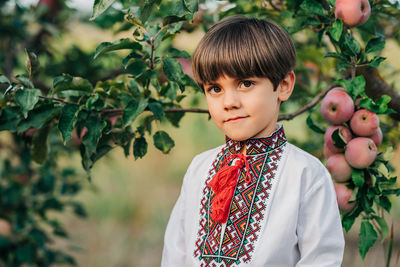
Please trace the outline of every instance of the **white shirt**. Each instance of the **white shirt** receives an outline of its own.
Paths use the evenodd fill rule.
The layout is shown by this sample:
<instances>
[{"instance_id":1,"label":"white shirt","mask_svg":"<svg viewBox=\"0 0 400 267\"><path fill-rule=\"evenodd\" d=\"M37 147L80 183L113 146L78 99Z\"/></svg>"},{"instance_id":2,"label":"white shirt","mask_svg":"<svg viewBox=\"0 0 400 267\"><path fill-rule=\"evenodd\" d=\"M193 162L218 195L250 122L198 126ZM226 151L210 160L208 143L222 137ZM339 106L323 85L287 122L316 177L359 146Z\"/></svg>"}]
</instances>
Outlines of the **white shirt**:
<instances>
[{"instance_id":1,"label":"white shirt","mask_svg":"<svg viewBox=\"0 0 400 267\"><path fill-rule=\"evenodd\" d=\"M188 266L229 266L314 267L337 267L341 265L344 247L344 238L334 189L329 173L319 160L306 152L287 142L282 125L268 137L246 140L246 147L252 180L251 185L244 182L246 170L242 170L231 205L228 221L222 225L213 221L210 216L210 200L213 196L211 189L207 185L218 169L224 157L239 152L242 143L227 138L226 144L198 155L194 158L185 175L181 191L170 217L165 235L161 266L167 267Z\"/></svg>"}]
</instances>

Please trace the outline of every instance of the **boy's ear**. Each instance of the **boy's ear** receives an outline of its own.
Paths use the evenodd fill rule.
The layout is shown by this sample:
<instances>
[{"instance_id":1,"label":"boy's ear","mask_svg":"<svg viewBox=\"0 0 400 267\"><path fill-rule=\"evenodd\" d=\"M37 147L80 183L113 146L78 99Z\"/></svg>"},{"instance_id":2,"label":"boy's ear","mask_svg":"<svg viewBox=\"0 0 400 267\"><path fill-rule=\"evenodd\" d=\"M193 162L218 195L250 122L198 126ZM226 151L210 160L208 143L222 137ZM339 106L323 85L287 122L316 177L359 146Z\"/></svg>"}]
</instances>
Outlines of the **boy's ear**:
<instances>
[{"instance_id":1,"label":"boy's ear","mask_svg":"<svg viewBox=\"0 0 400 267\"><path fill-rule=\"evenodd\" d=\"M296 77L294 71L290 71L280 83L277 89L278 91L278 99L282 102L288 100L293 91L294 86Z\"/></svg>"}]
</instances>

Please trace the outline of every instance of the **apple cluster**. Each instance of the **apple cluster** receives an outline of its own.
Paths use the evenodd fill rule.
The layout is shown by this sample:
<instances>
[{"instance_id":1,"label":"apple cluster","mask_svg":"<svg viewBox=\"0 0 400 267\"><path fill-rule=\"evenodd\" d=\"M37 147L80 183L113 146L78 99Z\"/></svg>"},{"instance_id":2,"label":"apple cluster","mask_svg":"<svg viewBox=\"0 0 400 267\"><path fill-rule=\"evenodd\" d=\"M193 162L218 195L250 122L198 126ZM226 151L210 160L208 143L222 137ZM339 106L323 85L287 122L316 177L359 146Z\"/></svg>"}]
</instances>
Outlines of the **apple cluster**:
<instances>
[{"instance_id":1,"label":"apple cluster","mask_svg":"<svg viewBox=\"0 0 400 267\"><path fill-rule=\"evenodd\" d=\"M335 5L335 14L336 18L342 19L344 24L349 27L353 27L362 25L369 19L371 12L371 8L368 0L336 0Z\"/></svg>"},{"instance_id":2,"label":"apple cluster","mask_svg":"<svg viewBox=\"0 0 400 267\"><path fill-rule=\"evenodd\" d=\"M326 165L336 183L335 188L339 206L342 211L349 211L354 207L355 203L348 203L353 192L344 184L350 180L352 172L352 168L359 169L367 168L374 162L377 156L378 148L382 141L382 132L379 126L379 119L377 115L369 110L360 108L355 104L353 100L342 87L337 87L330 90L324 98L321 104L321 115L331 124L327 129L324 136L324 156L327 158ZM339 146L333 135L334 132L338 134L343 146Z\"/></svg>"}]
</instances>

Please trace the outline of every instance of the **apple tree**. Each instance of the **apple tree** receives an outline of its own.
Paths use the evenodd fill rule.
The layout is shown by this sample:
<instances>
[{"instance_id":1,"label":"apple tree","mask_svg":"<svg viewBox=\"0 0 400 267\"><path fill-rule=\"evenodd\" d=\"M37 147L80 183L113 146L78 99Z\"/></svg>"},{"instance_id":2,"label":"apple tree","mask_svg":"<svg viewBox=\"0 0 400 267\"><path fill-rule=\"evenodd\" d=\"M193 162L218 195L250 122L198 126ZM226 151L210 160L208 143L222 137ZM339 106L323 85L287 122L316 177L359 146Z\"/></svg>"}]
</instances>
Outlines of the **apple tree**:
<instances>
[{"instance_id":1,"label":"apple tree","mask_svg":"<svg viewBox=\"0 0 400 267\"><path fill-rule=\"evenodd\" d=\"M51 38L62 31L66 21L74 11L68 5L68 1L54 0L41 0L31 8L5 0L0 10L0 130L8 134L9 142L0 141L0 197L0 246L1 264L19 266L25 263L46 266L61 262L75 264L74 260L67 252L51 249L50 242L56 236L67 237L68 233L58 221L49 215L49 211L66 212L70 210L81 217L86 215L85 208L71 197L78 193L87 180L77 176L77 170L59 163L62 157L78 153L84 170L90 181L92 167L102 157L116 147L123 147L124 155L138 159L145 156L150 142L163 153L168 153L176 144L165 129L156 131L151 126L158 122L166 122L177 128L186 112L209 113L195 106L183 106L182 101L188 94L201 94L201 90L192 79L186 62L190 59L190 54L173 46L173 39L182 32L191 32L197 29L207 30L212 24L226 16L237 14L272 19L284 27L293 37L298 55L296 88L290 100L283 105L279 120L291 120L302 114L307 114L309 140L295 144L322 158L327 156L327 165L337 183L335 187L341 209L343 226L347 232L353 226L356 218L361 218L359 249L363 258L379 237L392 245L393 237L384 216L391 212L391 197L400 195L389 159L399 140L400 98L396 82L388 83L390 73L381 74L386 63L382 53L387 42L394 42L398 47L400 40L399 23L400 11L398 2L386 0L308 0L218 1L177 0L173 1L95 0L91 20L94 25L120 32L129 33L128 37L100 43L92 53L88 54L76 47L69 48L60 55L48 45ZM372 132L357 131L357 126L368 120L375 121ZM368 158L358 164L351 161L361 148ZM391 251L389 247L386 263L390 263ZM373 114L366 117L360 113ZM288 112L293 106L297 110Z\"/></svg>"}]
</instances>

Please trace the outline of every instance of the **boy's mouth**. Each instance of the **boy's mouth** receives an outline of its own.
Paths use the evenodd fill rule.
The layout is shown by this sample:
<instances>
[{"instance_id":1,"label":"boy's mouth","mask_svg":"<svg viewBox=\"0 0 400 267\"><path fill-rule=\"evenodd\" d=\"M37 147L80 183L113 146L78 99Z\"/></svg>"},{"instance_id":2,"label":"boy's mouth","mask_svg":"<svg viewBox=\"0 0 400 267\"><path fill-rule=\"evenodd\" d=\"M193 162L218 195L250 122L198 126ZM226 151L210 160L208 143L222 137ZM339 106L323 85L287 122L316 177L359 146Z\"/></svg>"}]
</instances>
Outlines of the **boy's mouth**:
<instances>
[{"instance_id":1,"label":"boy's mouth","mask_svg":"<svg viewBox=\"0 0 400 267\"><path fill-rule=\"evenodd\" d=\"M249 117L247 116L235 116L237 117L232 117L227 119L227 120L224 121L226 122L231 122L240 120Z\"/></svg>"}]
</instances>

